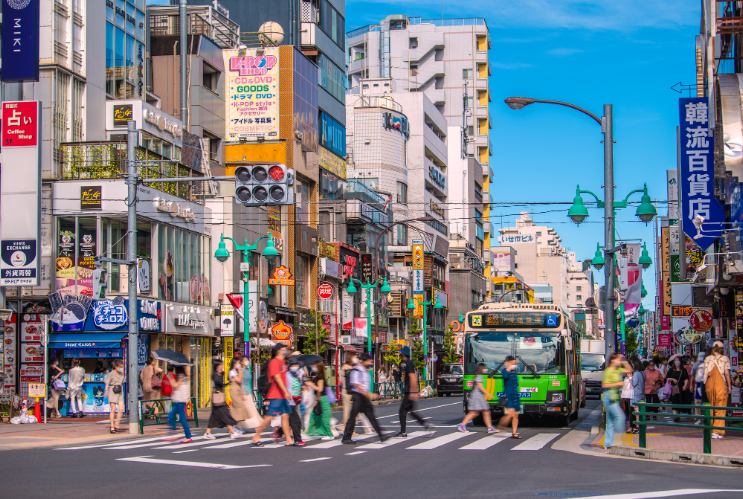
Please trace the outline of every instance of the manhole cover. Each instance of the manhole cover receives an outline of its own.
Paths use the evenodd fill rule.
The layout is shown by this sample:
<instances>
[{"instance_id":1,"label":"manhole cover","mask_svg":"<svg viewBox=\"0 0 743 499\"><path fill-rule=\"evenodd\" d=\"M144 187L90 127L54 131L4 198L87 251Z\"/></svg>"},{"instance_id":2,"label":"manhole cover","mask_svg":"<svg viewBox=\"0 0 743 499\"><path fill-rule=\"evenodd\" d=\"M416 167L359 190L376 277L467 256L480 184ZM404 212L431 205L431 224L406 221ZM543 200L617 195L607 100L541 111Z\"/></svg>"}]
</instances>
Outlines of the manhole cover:
<instances>
[{"instance_id":1,"label":"manhole cover","mask_svg":"<svg viewBox=\"0 0 743 499\"><path fill-rule=\"evenodd\" d=\"M535 494L536 496L547 497L563 497L567 498L580 497L589 497L602 496L606 494L600 492L580 491L549 491L547 492L540 492Z\"/></svg>"}]
</instances>

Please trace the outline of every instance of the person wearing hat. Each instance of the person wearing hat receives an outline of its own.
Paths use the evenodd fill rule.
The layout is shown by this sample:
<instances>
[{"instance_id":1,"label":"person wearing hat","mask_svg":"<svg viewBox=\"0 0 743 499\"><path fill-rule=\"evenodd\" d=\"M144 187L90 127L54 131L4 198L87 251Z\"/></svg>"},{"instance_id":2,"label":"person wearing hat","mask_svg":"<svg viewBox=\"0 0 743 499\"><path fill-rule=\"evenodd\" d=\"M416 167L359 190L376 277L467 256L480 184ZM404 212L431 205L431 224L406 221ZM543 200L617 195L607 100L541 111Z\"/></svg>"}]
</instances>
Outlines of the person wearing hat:
<instances>
[{"instance_id":1,"label":"person wearing hat","mask_svg":"<svg viewBox=\"0 0 743 499\"><path fill-rule=\"evenodd\" d=\"M270 401L264 416L263 423L255 429L255 434L252 441L254 446L259 447L265 446L261 443L260 435L270 424L273 418L279 416L283 430L287 446L301 446L293 441L289 421L289 416L291 413L289 402L291 395L287 388L286 380L287 368L285 361L287 350L286 345L279 343L273 347L273 357L268 366L267 375L270 385L266 398Z\"/></svg>"},{"instance_id":2,"label":"person wearing hat","mask_svg":"<svg viewBox=\"0 0 743 499\"><path fill-rule=\"evenodd\" d=\"M723 342L718 340L713 343L712 354L706 357L704 363L704 379L705 390L709 401L712 406L727 406L728 396L731 392L730 359L724 355L724 346ZM725 433L725 429L713 429L712 438L721 439ZM718 417L726 417L726 410L711 409L711 415ZM725 427L725 420L719 419L713 419L710 424L714 427Z\"/></svg>"},{"instance_id":3,"label":"person wearing hat","mask_svg":"<svg viewBox=\"0 0 743 499\"><path fill-rule=\"evenodd\" d=\"M411 359L411 351L409 347L405 346L400 349L402 360L400 364L400 370L403 382L403 397L399 412L400 424L401 428L399 433L394 437L403 438L407 437L406 429L407 417L409 413L422 426L429 430L431 425L425 421L414 411L415 407L415 402L419 397L419 387L414 363Z\"/></svg>"}]
</instances>

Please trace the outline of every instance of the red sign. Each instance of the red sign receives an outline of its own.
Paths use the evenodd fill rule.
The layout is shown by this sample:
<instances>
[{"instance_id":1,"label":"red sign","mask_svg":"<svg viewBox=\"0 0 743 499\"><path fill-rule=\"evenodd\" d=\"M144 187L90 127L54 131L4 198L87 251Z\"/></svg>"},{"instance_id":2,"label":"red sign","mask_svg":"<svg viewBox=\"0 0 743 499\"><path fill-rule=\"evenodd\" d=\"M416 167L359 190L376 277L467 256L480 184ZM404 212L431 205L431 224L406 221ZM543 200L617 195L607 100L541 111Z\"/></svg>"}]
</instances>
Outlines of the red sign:
<instances>
[{"instance_id":1,"label":"red sign","mask_svg":"<svg viewBox=\"0 0 743 499\"><path fill-rule=\"evenodd\" d=\"M288 268L282 265L283 266L278 267L275 269L271 278L269 278L269 285L288 285L293 286L295 283L293 276Z\"/></svg>"},{"instance_id":2,"label":"red sign","mask_svg":"<svg viewBox=\"0 0 743 499\"><path fill-rule=\"evenodd\" d=\"M698 310L694 311L689 320L691 327L696 331L701 332L705 332L711 329L712 325L713 317L709 311L705 310Z\"/></svg>"},{"instance_id":3,"label":"red sign","mask_svg":"<svg viewBox=\"0 0 743 499\"><path fill-rule=\"evenodd\" d=\"M325 283L318 286L317 294L318 292L318 297L322 299L327 299L332 298L333 294L333 287L329 284Z\"/></svg>"},{"instance_id":4,"label":"red sign","mask_svg":"<svg viewBox=\"0 0 743 499\"><path fill-rule=\"evenodd\" d=\"M271 331L272 339L278 343L283 343L289 346L291 346L292 327L281 320L277 323L271 327Z\"/></svg>"},{"instance_id":5,"label":"red sign","mask_svg":"<svg viewBox=\"0 0 743 499\"><path fill-rule=\"evenodd\" d=\"M3 102L2 115L2 146L20 147L27 146L38 146L38 140L37 108L38 102L34 101L24 101L22 102Z\"/></svg>"},{"instance_id":6,"label":"red sign","mask_svg":"<svg viewBox=\"0 0 743 499\"><path fill-rule=\"evenodd\" d=\"M661 347L665 347L672 346L672 335L670 334L659 334L658 337L658 346Z\"/></svg>"}]
</instances>

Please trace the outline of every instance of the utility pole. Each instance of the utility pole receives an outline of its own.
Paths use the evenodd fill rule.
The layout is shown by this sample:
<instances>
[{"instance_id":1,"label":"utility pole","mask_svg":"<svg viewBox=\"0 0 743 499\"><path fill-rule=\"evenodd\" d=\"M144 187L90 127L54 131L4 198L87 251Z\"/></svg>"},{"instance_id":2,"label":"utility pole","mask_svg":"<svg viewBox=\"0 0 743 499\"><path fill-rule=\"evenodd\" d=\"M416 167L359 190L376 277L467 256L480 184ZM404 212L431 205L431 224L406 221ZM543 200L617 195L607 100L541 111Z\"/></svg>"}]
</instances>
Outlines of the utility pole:
<instances>
[{"instance_id":1,"label":"utility pole","mask_svg":"<svg viewBox=\"0 0 743 499\"><path fill-rule=\"evenodd\" d=\"M605 246L607 250L615 246L614 194L613 151L613 106L609 104L604 104L604 115L601 121L602 129L604 136L604 174ZM616 315L614 309L614 255L607 254L604 270L605 274L606 297L605 304L605 355L607 356L616 351L616 338L615 325Z\"/></svg>"},{"instance_id":2,"label":"utility pole","mask_svg":"<svg viewBox=\"0 0 743 499\"><path fill-rule=\"evenodd\" d=\"M188 55L187 40L187 0L180 0L179 10L180 32L180 92L181 114L180 118L183 124L184 130L190 130L187 124L188 118L188 112L187 89L188 85L187 78L187 59Z\"/></svg>"},{"instance_id":3,"label":"utility pole","mask_svg":"<svg viewBox=\"0 0 743 499\"><path fill-rule=\"evenodd\" d=\"M138 134L135 121L131 120L127 122L127 172L126 183L128 187L127 203L128 207L128 224L127 247L128 273L128 318L129 322L127 355L128 361L128 392L129 434L138 434L139 426L138 393L138 332L137 309L137 277L136 254L137 226L136 201L137 180L136 157L136 148L138 141Z\"/></svg>"}]
</instances>

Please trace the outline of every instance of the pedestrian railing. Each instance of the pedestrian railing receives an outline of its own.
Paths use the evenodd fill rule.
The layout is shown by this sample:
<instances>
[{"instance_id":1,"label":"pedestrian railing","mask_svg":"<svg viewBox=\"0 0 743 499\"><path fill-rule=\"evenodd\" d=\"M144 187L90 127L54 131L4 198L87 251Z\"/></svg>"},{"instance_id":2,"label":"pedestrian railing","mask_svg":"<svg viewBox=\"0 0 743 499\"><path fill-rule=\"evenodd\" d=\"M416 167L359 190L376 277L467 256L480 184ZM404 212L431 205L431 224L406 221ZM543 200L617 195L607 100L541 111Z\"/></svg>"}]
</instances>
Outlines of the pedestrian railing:
<instances>
[{"instance_id":1,"label":"pedestrian railing","mask_svg":"<svg viewBox=\"0 0 743 499\"><path fill-rule=\"evenodd\" d=\"M743 431L743 427L725 426L712 426L711 420L719 420L735 422L743 422L743 417L719 416L715 416L710 414L712 410L718 410L731 411L740 410L740 407L730 407L712 406L708 404L699 405L679 404L667 404L638 402L638 411L631 414L639 416L639 421L635 421L634 424L639 426L639 448L646 448L647 442L647 435L646 426L650 424L654 426L666 426L684 428L695 428L699 429L701 425L684 423L671 423L655 421L649 422L645 419L649 416L656 416L660 413L652 412L647 412L645 408L669 408L673 410L686 409L701 409L704 415L686 414L676 414L675 417L680 417L698 419L702 420L701 428L703 431L703 449L705 454L711 454L712 430L719 429L729 431Z\"/></svg>"},{"instance_id":2,"label":"pedestrian railing","mask_svg":"<svg viewBox=\"0 0 743 499\"><path fill-rule=\"evenodd\" d=\"M139 433L144 435L144 426L151 426L168 424L167 418L173 403L171 399L154 399L150 400L138 400L139 422ZM195 397L190 397L190 405L193 416L187 421L194 421L194 426L198 428L198 419L197 406ZM148 410L144 408L145 403L150 405Z\"/></svg>"}]
</instances>

